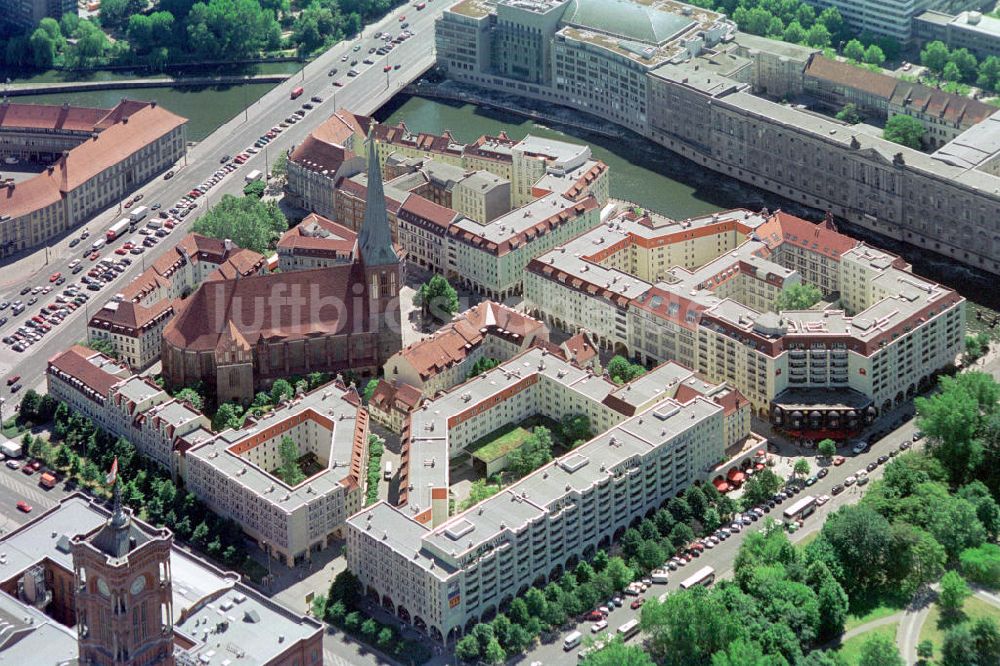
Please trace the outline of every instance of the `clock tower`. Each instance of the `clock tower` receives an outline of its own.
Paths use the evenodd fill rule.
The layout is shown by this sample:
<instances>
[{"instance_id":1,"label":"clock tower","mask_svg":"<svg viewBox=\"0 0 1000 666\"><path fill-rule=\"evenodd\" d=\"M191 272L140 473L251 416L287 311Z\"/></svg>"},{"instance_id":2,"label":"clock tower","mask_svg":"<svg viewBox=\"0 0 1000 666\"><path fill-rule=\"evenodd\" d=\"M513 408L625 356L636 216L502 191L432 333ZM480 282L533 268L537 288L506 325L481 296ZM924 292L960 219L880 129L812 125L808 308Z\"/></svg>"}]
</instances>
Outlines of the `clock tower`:
<instances>
[{"instance_id":1,"label":"clock tower","mask_svg":"<svg viewBox=\"0 0 1000 666\"><path fill-rule=\"evenodd\" d=\"M157 529L134 520L129 512L122 507L118 479L114 477L114 510L108 521L91 532L73 537L71 545L76 587L75 601L79 647L79 663L83 666L117 666L174 665L170 556L173 534L166 528Z\"/></svg>"}]
</instances>

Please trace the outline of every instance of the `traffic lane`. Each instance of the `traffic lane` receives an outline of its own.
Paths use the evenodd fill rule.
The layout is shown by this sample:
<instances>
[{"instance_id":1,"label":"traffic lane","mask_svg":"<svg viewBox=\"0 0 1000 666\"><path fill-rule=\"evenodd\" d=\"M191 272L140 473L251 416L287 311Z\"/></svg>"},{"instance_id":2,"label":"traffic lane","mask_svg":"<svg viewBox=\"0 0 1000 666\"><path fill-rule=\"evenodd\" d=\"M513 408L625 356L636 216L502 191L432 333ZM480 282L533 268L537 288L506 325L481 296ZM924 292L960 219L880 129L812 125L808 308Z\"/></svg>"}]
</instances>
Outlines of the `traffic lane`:
<instances>
[{"instance_id":1,"label":"traffic lane","mask_svg":"<svg viewBox=\"0 0 1000 666\"><path fill-rule=\"evenodd\" d=\"M799 541L812 532L820 529L827 516L841 507L858 502L866 489L884 474L884 463L868 474L871 480L858 491L856 485L835 496L831 495L832 487L862 469L882 455L886 455L903 440L910 441L916 429L914 422L909 420L870 447L864 454L848 457L843 466L829 466L830 473L788 500L776 505L764 518L754 522L713 548L706 548L701 555L676 571L670 572L667 584L655 584L641 597L654 598L679 590L679 584L703 566L711 566L715 571L718 580L732 576L732 566L741 544L753 530L760 531L768 518L784 520L783 510L805 495L830 495L832 499L805 520L803 528L791 536L792 541ZM527 660L545 663L557 663L568 658L561 646L566 635L574 630L598 638L614 633L621 624L641 616L641 610L632 610L629 605L634 597L624 597L625 604L611 612L608 618L609 627L595 636L591 631L592 622L580 622L562 632L554 642L541 645L527 654Z\"/></svg>"},{"instance_id":2,"label":"traffic lane","mask_svg":"<svg viewBox=\"0 0 1000 666\"><path fill-rule=\"evenodd\" d=\"M60 484L48 491L39 485L40 474L25 475L21 470L12 470L4 464L0 468L0 523L2 528L8 531L12 528L27 522L36 515L52 507L68 494ZM30 513L26 513L17 508L17 504L22 501L26 502L32 509Z\"/></svg>"}]
</instances>

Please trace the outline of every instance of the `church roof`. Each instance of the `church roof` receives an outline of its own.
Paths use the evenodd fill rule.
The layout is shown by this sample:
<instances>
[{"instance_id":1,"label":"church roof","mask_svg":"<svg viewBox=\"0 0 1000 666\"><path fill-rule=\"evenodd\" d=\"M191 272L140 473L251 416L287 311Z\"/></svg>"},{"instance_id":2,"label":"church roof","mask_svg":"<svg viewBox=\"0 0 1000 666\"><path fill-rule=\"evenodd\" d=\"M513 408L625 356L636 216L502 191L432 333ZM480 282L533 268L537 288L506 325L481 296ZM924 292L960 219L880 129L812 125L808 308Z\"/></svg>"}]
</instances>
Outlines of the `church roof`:
<instances>
[{"instance_id":1,"label":"church roof","mask_svg":"<svg viewBox=\"0 0 1000 666\"><path fill-rule=\"evenodd\" d=\"M396 264L400 261L393 246L386 207L383 183L374 136L369 132L368 147L368 173L365 214L358 240L362 260L367 267Z\"/></svg>"}]
</instances>

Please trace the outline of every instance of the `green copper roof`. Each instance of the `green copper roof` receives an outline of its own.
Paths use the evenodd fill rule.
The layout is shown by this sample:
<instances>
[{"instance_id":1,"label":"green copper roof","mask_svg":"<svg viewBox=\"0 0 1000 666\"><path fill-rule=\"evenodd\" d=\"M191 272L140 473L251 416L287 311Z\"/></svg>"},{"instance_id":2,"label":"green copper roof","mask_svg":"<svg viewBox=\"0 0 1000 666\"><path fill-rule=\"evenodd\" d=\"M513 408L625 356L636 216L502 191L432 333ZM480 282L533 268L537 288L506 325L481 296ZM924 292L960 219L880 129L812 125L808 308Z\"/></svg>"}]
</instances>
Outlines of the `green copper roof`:
<instances>
[{"instance_id":1,"label":"green copper roof","mask_svg":"<svg viewBox=\"0 0 1000 666\"><path fill-rule=\"evenodd\" d=\"M375 138L370 131L368 139L368 172L366 206L365 213L358 240L363 263L368 267L395 264L400 261L393 247L385 200L382 176L380 170Z\"/></svg>"},{"instance_id":2,"label":"green copper roof","mask_svg":"<svg viewBox=\"0 0 1000 666\"><path fill-rule=\"evenodd\" d=\"M592 30L624 38L650 43L659 44L669 39L695 22L690 17L659 10L627 0L572 0L563 16L563 21L576 27Z\"/></svg>"}]
</instances>

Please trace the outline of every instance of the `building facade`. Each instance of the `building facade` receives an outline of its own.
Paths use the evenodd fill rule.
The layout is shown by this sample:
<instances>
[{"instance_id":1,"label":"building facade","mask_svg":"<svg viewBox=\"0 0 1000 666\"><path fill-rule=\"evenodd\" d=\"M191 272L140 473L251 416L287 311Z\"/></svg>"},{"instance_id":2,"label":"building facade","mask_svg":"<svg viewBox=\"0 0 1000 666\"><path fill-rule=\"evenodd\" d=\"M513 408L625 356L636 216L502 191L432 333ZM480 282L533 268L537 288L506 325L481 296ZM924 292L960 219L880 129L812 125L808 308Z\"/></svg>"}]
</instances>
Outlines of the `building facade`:
<instances>
[{"instance_id":1,"label":"building facade","mask_svg":"<svg viewBox=\"0 0 1000 666\"><path fill-rule=\"evenodd\" d=\"M283 234L276 247L280 270L284 272L299 270L308 270L352 263L357 255L357 233L350 229L314 213L310 213L297 225Z\"/></svg>"},{"instance_id":2,"label":"building facade","mask_svg":"<svg viewBox=\"0 0 1000 666\"><path fill-rule=\"evenodd\" d=\"M111 110L8 103L0 104L0 156L21 157L49 164L40 174L20 183L9 181L0 186L0 257L32 248L60 235L120 201L137 188L168 169L184 156L186 148L185 120L152 102L123 101Z\"/></svg>"},{"instance_id":3,"label":"building facade","mask_svg":"<svg viewBox=\"0 0 1000 666\"><path fill-rule=\"evenodd\" d=\"M858 33L867 31L876 35L893 38L902 44L907 44L914 37L914 19L926 10L942 10L957 12L967 9L978 9L984 4L979 0L807 0L817 9L817 14L825 8L834 7L839 11L846 23Z\"/></svg>"},{"instance_id":4,"label":"building facade","mask_svg":"<svg viewBox=\"0 0 1000 666\"><path fill-rule=\"evenodd\" d=\"M914 40L922 46L932 41L942 41L952 49L964 48L981 60L1000 54L1000 20L978 11L964 11L954 15L936 11L927 11L914 18Z\"/></svg>"}]
</instances>

